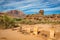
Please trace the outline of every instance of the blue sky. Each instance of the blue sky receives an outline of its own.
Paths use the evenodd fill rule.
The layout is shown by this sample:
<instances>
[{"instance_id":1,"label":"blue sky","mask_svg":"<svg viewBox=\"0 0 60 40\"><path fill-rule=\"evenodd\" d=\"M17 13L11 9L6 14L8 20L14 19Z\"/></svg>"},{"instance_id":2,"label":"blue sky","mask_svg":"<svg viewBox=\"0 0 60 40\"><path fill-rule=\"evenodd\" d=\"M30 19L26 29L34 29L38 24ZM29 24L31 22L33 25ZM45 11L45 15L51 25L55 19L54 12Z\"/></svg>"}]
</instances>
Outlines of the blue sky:
<instances>
[{"instance_id":1,"label":"blue sky","mask_svg":"<svg viewBox=\"0 0 60 40\"><path fill-rule=\"evenodd\" d=\"M18 10L22 11L27 14L31 14L34 13L32 14L37 13L40 11L38 10L42 10L41 9L45 11L44 14L60 14L60 0L0 0L0 12L3 12L11 10Z\"/></svg>"}]
</instances>

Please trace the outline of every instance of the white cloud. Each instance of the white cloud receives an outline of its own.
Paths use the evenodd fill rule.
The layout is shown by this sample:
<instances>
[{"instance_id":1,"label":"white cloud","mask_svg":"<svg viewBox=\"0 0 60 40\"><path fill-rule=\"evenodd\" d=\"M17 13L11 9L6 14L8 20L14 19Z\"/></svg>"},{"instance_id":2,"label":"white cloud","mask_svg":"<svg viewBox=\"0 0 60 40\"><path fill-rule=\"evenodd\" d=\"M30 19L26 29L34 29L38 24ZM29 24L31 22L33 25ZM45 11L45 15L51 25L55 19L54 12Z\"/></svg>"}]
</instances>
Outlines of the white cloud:
<instances>
[{"instance_id":1,"label":"white cloud","mask_svg":"<svg viewBox=\"0 0 60 40\"><path fill-rule=\"evenodd\" d=\"M4 0L0 0L0 3L4 2Z\"/></svg>"},{"instance_id":2,"label":"white cloud","mask_svg":"<svg viewBox=\"0 0 60 40\"><path fill-rule=\"evenodd\" d=\"M16 1L10 0L10 3L3 5L3 7L8 8L6 10L14 10L14 9L18 9L18 10L25 10L26 12L38 12L40 9L44 9L45 11L54 11L54 10L60 10L60 7L56 6L56 7L52 7L53 4L55 6L55 5L58 5L60 3L60 0L47 0L46 2L45 0L23 0L23 1L16 2ZM0 1L0 3L5 1L3 0ZM7 2L9 2L8 0ZM12 3L12 2L14 2ZM52 8L51 7L52 7ZM1 10L1 9L0 10Z\"/></svg>"},{"instance_id":3,"label":"white cloud","mask_svg":"<svg viewBox=\"0 0 60 40\"><path fill-rule=\"evenodd\" d=\"M4 6L10 6L19 5L23 4L22 5L25 3L33 2L37 0L25 0L23 1L15 2L3 5Z\"/></svg>"},{"instance_id":4,"label":"white cloud","mask_svg":"<svg viewBox=\"0 0 60 40\"><path fill-rule=\"evenodd\" d=\"M25 11L28 12L30 11L31 12L37 12L41 9L33 9L31 10Z\"/></svg>"},{"instance_id":5,"label":"white cloud","mask_svg":"<svg viewBox=\"0 0 60 40\"><path fill-rule=\"evenodd\" d=\"M60 10L60 7L56 7L54 8L49 8L43 9L46 11L51 11Z\"/></svg>"}]
</instances>

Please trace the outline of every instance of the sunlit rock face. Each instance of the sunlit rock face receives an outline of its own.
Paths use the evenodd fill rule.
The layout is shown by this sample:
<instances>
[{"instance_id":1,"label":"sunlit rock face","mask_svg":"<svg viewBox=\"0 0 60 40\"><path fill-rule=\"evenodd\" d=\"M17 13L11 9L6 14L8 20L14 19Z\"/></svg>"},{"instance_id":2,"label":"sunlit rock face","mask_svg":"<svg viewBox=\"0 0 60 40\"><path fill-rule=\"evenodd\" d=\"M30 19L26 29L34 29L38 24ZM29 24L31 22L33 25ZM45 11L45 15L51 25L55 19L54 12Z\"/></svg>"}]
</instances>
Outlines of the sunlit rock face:
<instances>
[{"instance_id":1,"label":"sunlit rock face","mask_svg":"<svg viewBox=\"0 0 60 40\"><path fill-rule=\"evenodd\" d=\"M8 15L15 18L22 18L26 15L21 11L16 10L12 10L7 12L6 11L7 15Z\"/></svg>"},{"instance_id":2,"label":"sunlit rock face","mask_svg":"<svg viewBox=\"0 0 60 40\"><path fill-rule=\"evenodd\" d=\"M39 10L39 13L35 14L28 15L24 18L28 19L32 19L33 21L36 20L47 20L55 22L53 21L59 21L60 19L60 14L56 14L48 15L44 15L44 10Z\"/></svg>"},{"instance_id":3,"label":"sunlit rock face","mask_svg":"<svg viewBox=\"0 0 60 40\"><path fill-rule=\"evenodd\" d=\"M3 15L5 13L0 12L0 15Z\"/></svg>"},{"instance_id":4,"label":"sunlit rock face","mask_svg":"<svg viewBox=\"0 0 60 40\"><path fill-rule=\"evenodd\" d=\"M44 15L44 10L40 10L39 13L40 15Z\"/></svg>"}]
</instances>

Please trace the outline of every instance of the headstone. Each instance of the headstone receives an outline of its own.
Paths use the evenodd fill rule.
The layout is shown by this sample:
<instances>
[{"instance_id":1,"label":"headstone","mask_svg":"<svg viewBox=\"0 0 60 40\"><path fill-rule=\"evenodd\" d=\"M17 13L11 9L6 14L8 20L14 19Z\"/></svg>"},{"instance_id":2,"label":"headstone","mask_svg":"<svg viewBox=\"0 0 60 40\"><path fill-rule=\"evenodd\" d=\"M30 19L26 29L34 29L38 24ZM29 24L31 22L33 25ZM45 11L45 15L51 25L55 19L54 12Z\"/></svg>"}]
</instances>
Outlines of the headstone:
<instances>
[{"instance_id":1,"label":"headstone","mask_svg":"<svg viewBox=\"0 0 60 40\"><path fill-rule=\"evenodd\" d=\"M55 29L56 28L52 27L50 29L50 36L49 40L53 40L55 36Z\"/></svg>"},{"instance_id":2,"label":"headstone","mask_svg":"<svg viewBox=\"0 0 60 40\"><path fill-rule=\"evenodd\" d=\"M22 27L20 25L20 32L22 32Z\"/></svg>"},{"instance_id":3,"label":"headstone","mask_svg":"<svg viewBox=\"0 0 60 40\"><path fill-rule=\"evenodd\" d=\"M30 28L27 28L27 32L30 33Z\"/></svg>"},{"instance_id":4,"label":"headstone","mask_svg":"<svg viewBox=\"0 0 60 40\"><path fill-rule=\"evenodd\" d=\"M34 35L37 35L38 33L38 27L34 27L33 32Z\"/></svg>"}]
</instances>

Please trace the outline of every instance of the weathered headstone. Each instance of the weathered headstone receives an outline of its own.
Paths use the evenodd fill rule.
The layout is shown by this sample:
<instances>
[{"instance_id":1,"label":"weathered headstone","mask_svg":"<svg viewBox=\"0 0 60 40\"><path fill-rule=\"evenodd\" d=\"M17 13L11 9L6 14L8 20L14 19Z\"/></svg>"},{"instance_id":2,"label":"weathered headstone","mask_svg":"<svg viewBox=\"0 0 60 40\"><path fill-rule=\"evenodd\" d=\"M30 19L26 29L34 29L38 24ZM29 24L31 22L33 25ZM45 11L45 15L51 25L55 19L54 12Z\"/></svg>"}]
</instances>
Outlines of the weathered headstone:
<instances>
[{"instance_id":1,"label":"weathered headstone","mask_svg":"<svg viewBox=\"0 0 60 40\"><path fill-rule=\"evenodd\" d=\"M38 27L36 25L33 30L33 34L36 35L38 34Z\"/></svg>"},{"instance_id":2,"label":"weathered headstone","mask_svg":"<svg viewBox=\"0 0 60 40\"><path fill-rule=\"evenodd\" d=\"M20 27L20 32L22 32L22 27Z\"/></svg>"},{"instance_id":3,"label":"weathered headstone","mask_svg":"<svg viewBox=\"0 0 60 40\"><path fill-rule=\"evenodd\" d=\"M51 40L55 39L55 27L51 27L50 30L50 36L49 40Z\"/></svg>"},{"instance_id":4,"label":"weathered headstone","mask_svg":"<svg viewBox=\"0 0 60 40\"><path fill-rule=\"evenodd\" d=\"M30 28L27 28L27 32L30 33Z\"/></svg>"}]
</instances>

